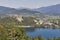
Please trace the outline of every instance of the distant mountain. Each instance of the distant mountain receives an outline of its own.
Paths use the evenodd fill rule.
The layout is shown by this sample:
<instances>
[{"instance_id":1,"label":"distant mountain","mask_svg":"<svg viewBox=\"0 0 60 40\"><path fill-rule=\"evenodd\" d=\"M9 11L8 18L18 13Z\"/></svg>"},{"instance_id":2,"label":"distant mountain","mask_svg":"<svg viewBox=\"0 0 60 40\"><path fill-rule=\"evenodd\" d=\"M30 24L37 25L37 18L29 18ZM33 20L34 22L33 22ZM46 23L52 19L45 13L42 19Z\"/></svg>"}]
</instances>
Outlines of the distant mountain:
<instances>
[{"instance_id":1,"label":"distant mountain","mask_svg":"<svg viewBox=\"0 0 60 40\"><path fill-rule=\"evenodd\" d=\"M16 9L7 7L0 6L0 15L9 14L19 13Z\"/></svg>"},{"instance_id":2,"label":"distant mountain","mask_svg":"<svg viewBox=\"0 0 60 40\"><path fill-rule=\"evenodd\" d=\"M19 9L21 10L17 10L21 13L39 13L41 12L31 10L29 9Z\"/></svg>"},{"instance_id":3,"label":"distant mountain","mask_svg":"<svg viewBox=\"0 0 60 40\"><path fill-rule=\"evenodd\" d=\"M0 15L11 14L22 14L27 13L25 14L30 14L33 13L31 14L36 13L41 13L37 11L34 11L26 9L18 9L6 7L0 6Z\"/></svg>"},{"instance_id":4,"label":"distant mountain","mask_svg":"<svg viewBox=\"0 0 60 40\"><path fill-rule=\"evenodd\" d=\"M33 10L38 11L45 14L54 14L52 15L56 14L54 15L60 15L60 4L55 4L57 5L54 5L46 7L44 7L38 8Z\"/></svg>"},{"instance_id":5,"label":"distant mountain","mask_svg":"<svg viewBox=\"0 0 60 40\"><path fill-rule=\"evenodd\" d=\"M0 15L11 14L33 14L37 15L34 13L38 13L39 16L41 14L39 13L44 14L49 14L56 15L60 15L60 4L55 4L57 5L47 6L49 7L44 7L33 9L25 8L21 7L23 8L17 8L19 9L12 8L1 6L0 7Z\"/></svg>"}]
</instances>

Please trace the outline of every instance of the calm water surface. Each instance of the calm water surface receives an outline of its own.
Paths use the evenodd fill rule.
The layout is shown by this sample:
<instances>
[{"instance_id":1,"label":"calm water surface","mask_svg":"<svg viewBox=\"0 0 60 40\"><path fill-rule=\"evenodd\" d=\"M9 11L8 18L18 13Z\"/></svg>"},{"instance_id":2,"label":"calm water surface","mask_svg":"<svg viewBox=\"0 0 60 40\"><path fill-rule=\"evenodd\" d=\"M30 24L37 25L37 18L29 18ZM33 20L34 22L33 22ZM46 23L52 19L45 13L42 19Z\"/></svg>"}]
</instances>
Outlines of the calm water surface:
<instances>
[{"instance_id":1,"label":"calm water surface","mask_svg":"<svg viewBox=\"0 0 60 40\"><path fill-rule=\"evenodd\" d=\"M39 35L40 35L45 38L51 38L60 37L60 29L48 29L38 28L34 28L34 30L28 29L31 30L26 32L28 36L29 35L31 37L35 37Z\"/></svg>"}]
</instances>

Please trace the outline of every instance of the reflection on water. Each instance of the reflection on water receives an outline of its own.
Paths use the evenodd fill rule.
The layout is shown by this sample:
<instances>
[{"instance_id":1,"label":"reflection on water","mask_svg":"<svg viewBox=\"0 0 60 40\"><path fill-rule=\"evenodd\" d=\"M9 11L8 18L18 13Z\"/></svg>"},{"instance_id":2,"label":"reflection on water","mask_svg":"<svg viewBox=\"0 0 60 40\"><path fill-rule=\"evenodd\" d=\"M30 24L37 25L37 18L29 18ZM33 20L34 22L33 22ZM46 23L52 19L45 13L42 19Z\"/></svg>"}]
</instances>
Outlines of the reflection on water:
<instances>
[{"instance_id":1,"label":"reflection on water","mask_svg":"<svg viewBox=\"0 0 60 40\"><path fill-rule=\"evenodd\" d=\"M26 31L27 35L29 35L31 37L35 37L39 35L40 35L45 38L51 38L60 37L60 29L49 29L37 28L28 28L28 31Z\"/></svg>"}]
</instances>

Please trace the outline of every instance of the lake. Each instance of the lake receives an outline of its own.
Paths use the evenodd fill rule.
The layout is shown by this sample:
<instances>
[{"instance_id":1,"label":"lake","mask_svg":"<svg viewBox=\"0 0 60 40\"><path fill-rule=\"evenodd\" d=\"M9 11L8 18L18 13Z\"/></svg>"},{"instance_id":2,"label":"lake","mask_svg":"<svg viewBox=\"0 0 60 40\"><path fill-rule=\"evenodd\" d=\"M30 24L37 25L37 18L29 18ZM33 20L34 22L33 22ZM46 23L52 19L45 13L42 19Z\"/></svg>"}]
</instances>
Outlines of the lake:
<instances>
[{"instance_id":1,"label":"lake","mask_svg":"<svg viewBox=\"0 0 60 40\"><path fill-rule=\"evenodd\" d=\"M39 35L45 38L51 38L60 37L60 29L51 29L47 28L49 29L39 28L33 28L35 29L31 28L28 28L28 31L26 32L29 37L35 37Z\"/></svg>"}]
</instances>

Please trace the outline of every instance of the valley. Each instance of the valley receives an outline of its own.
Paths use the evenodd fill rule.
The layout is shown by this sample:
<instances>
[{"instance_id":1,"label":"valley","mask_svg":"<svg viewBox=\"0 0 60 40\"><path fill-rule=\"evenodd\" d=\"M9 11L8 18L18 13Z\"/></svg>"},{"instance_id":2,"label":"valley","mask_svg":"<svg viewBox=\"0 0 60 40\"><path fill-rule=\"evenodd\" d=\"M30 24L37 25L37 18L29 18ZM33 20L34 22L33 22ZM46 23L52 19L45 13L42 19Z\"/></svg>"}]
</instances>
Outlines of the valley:
<instances>
[{"instance_id":1,"label":"valley","mask_svg":"<svg viewBox=\"0 0 60 40\"><path fill-rule=\"evenodd\" d=\"M0 40L60 40L60 34L59 36L60 32L59 33L60 29L60 11L59 7L60 9L60 4L55 4L57 5L53 5L46 7L37 8L33 9L25 8L21 8L15 9L17 8L12 8L8 7L0 6Z\"/></svg>"}]
</instances>

